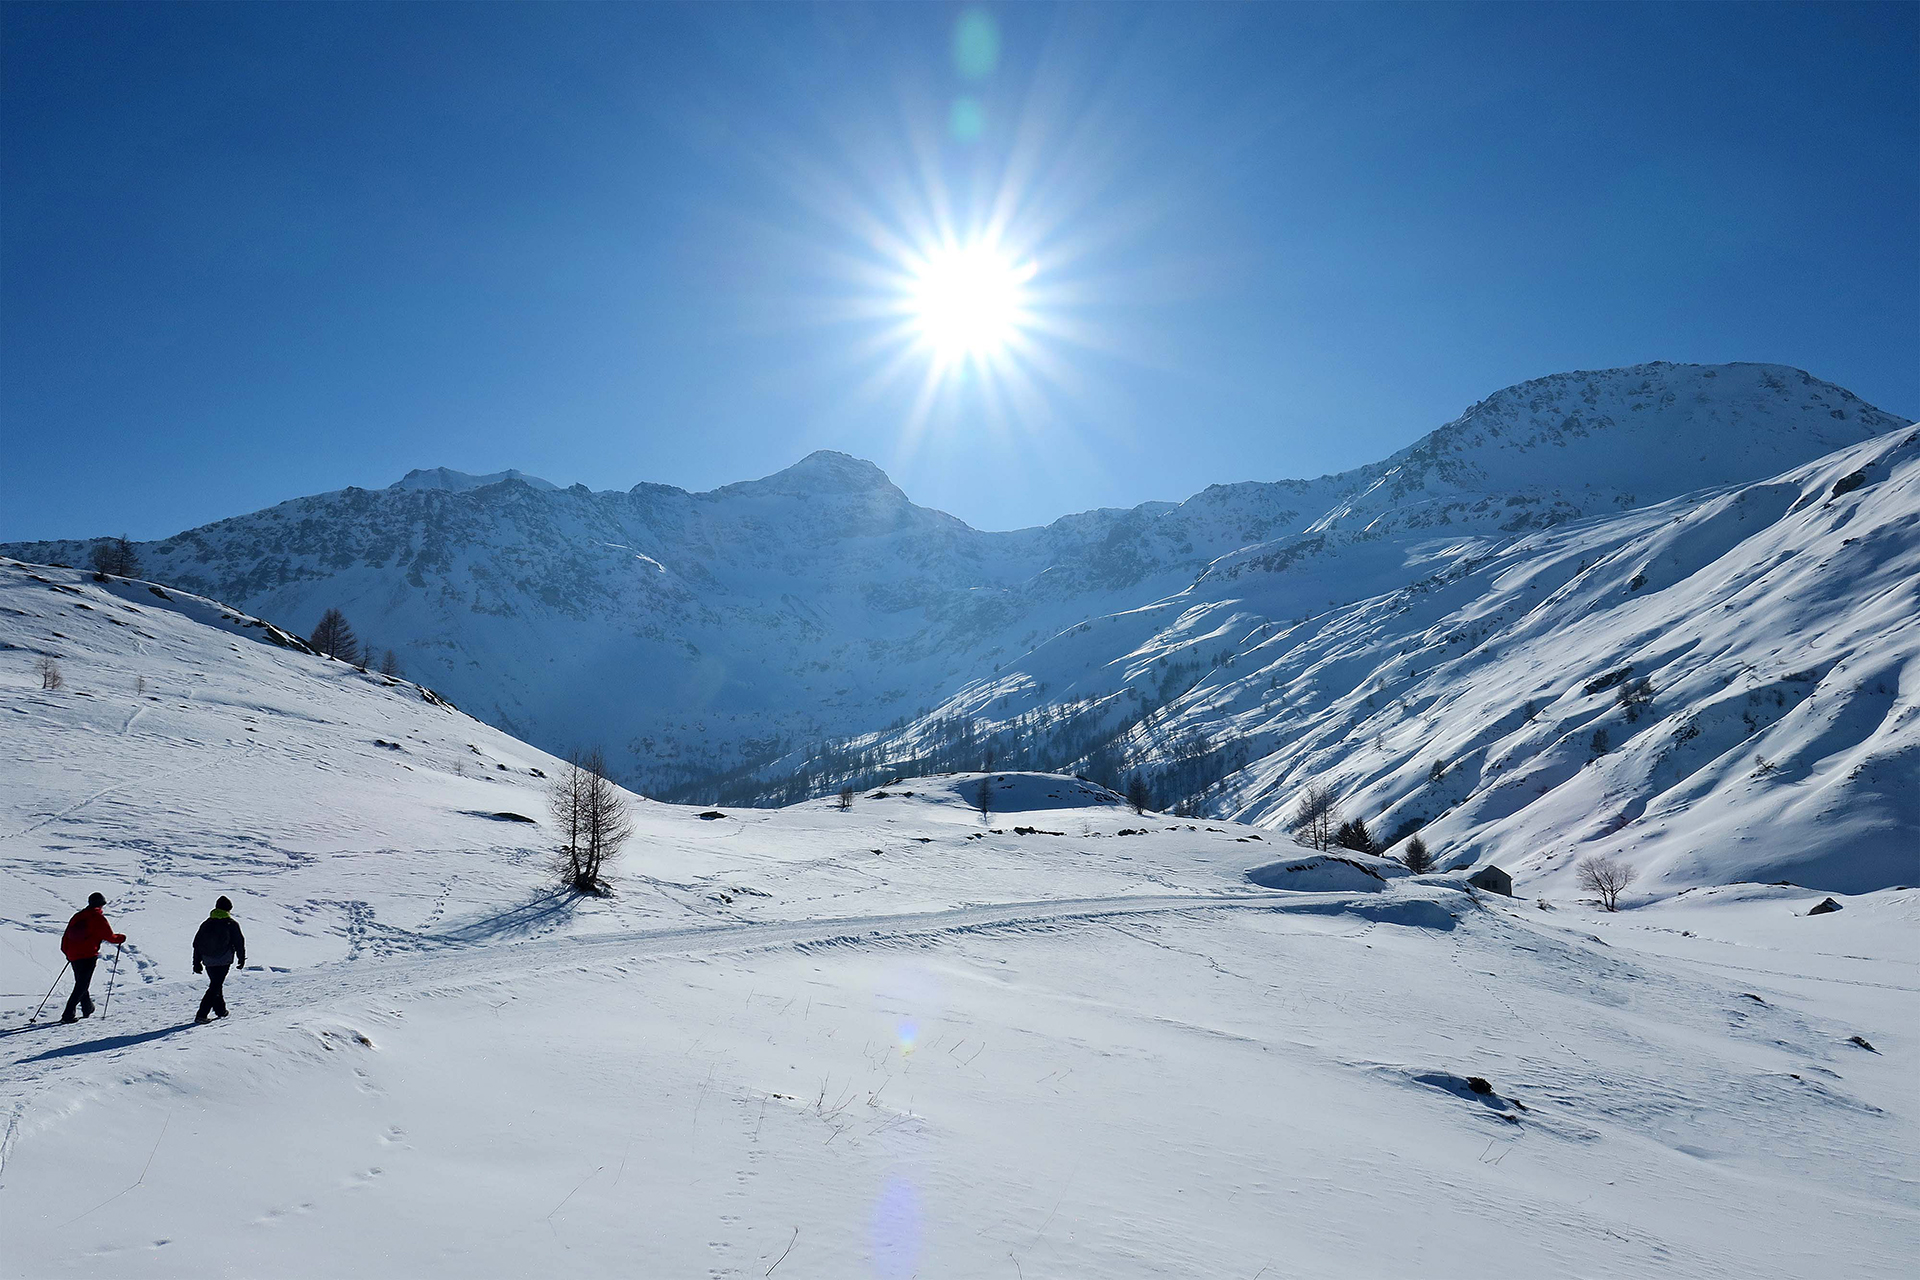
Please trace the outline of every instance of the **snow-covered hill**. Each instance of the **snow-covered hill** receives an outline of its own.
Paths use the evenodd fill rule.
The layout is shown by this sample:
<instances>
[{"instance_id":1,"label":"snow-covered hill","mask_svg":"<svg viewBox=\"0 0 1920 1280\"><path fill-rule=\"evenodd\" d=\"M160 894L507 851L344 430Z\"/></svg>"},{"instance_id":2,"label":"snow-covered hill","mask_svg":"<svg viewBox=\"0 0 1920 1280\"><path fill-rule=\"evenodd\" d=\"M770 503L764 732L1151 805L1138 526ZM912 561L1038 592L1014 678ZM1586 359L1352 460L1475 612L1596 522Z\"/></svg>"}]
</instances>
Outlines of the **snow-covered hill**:
<instances>
[{"instance_id":1,"label":"snow-covered hill","mask_svg":"<svg viewBox=\"0 0 1920 1280\"><path fill-rule=\"evenodd\" d=\"M1591 853L1618 854L1642 870L1641 890L1659 893L1738 880L1782 880L1847 892L1920 882L1920 488L1920 431L1905 427L1767 479L1507 536L1454 529L1423 543L1390 544L1423 562L1424 575L1404 587L1293 617L1306 579L1364 581L1381 544L1318 543L1298 557L1247 551L1222 559L1185 592L1054 639L905 729L855 744L863 751L908 758L961 722L1007 761L1058 751L1050 736L1080 698L1079 719L1121 734L1111 765L1172 779L1175 797L1202 786L1200 811L1282 826L1308 783L1333 785L1347 814L1364 817L1377 837L1397 842L1417 829L1457 867L1495 860L1532 885L1566 885L1575 862Z\"/></svg>"},{"instance_id":2,"label":"snow-covered hill","mask_svg":"<svg viewBox=\"0 0 1920 1280\"><path fill-rule=\"evenodd\" d=\"M1913 692L1899 576L1913 567L1915 496L1902 421L1802 372L1769 365L1654 365L1546 378L1501 391L1382 463L1315 480L1216 486L1186 501L1072 515L1044 528L991 534L913 504L868 462L821 452L773 476L701 494L646 483L624 494L560 488L514 473L415 472L388 490L319 494L139 547L144 573L302 630L337 604L372 645L397 649L404 669L487 722L555 751L603 741L623 778L657 795L767 803L933 769L1002 765L1081 772L1113 784L1144 772L1163 806L1278 824L1306 779L1331 780L1381 835L1425 825L1457 860L1497 856L1531 877L1557 874L1590 848L1624 849L1665 889L1765 875L1847 890L1913 881L1914 809L1889 779L1911 768ZM83 543L6 547L28 560L82 563ZM1814 494L1864 467L1859 491ZM1631 664L1620 686L1576 692Z\"/></svg>"},{"instance_id":3,"label":"snow-covered hill","mask_svg":"<svg viewBox=\"0 0 1920 1280\"><path fill-rule=\"evenodd\" d=\"M551 1270L626 1276L1196 1275L1691 1276L1903 1275L1920 1240L1920 1117L1910 1084L1920 1041L1920 891L1843 896L1843 911L1809 917L1817 893L1751 885L1689 893L1612 918L1562 895L1541 906L1468 891L1460 874L1413 877L1363 855L1333 863L1244 824L1135 814L1107 790L1064 776L1016 772L925 777L782 809L706 810L633 799L636 833L604 900L553 892L542 790L556 762L412 684L357 672L224 605L146 584L1 561L0 568L0 1276L511 1276ZM128 940L110 1005L77 1026L26 1022L58 970L64 917L97 888ZM254 966L227 981L231 1020L195 1028L191 932L216 893L232 896ZM62 687L43 690L39 659L57 663Z\"/></svg>"},{"instance_id":4,"label":"snow-covered hill","mask_svg":"<svg viewBox=\"0 0 1920 1280\"><path fill-rule=\"evenodd\" d=\"M145 583L0 560L0 726L9 749L0 796L0 924L53 936L98 880L121 885L114 904L153 922L128 948L131 982L179 976L186 955L178 946L222 887L244 886L260 952L292 965L407 953L488 940L627 929L640 921L684 924L811 915L839 892L823 871L813 895L757 887L788 860L809 861L822 835L836 852L847 821L825 801L787 813L779 852L739 838L771 817L750 808L719 819L631 796L643 836L614 879L614 899L562 899L552 888L546 790L559 762L450 706L432 691L308 653L300 642L219 603ZM966 861L917 856L865 905L879 910L965 907L982 873L1027 898L1243 888L1244 832L1194 833L1199 843L1222 846L1215 868L1176 884L1157 858L1085 859L1079 869L1033 865L1033 850L1110 834L1141 822L1104 788L1046 775L1002 774L994 787L997 835L974 809L978 781L952 777L860 802L862 814L904 809L911 832L862 843L855 861L915 855L922 828L958 829ZM1011 828L1072 809L1071 831L1021 834ZM62 686L47 691L34 665L44 656L58 663ZM17 954L0 954L0 985L18 986Z\"/></svg>"}]
</instances>

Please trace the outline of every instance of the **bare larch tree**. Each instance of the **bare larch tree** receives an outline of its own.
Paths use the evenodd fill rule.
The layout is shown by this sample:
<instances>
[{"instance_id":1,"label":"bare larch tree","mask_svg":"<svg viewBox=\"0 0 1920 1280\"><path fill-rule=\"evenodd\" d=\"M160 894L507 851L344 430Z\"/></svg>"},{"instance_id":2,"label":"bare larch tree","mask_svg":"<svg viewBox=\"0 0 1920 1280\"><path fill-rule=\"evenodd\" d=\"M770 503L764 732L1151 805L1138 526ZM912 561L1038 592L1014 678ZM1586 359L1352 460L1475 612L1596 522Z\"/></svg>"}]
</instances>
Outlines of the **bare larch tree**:
<instances>
[{"instance_id":1,"label":"bare larch tree","mask_svg":"<svg viewBox=\"0 0 1920 1280\"><path fill-rule=\"evenodd\" d=\"M310 636L309 643L317 652L350 663L358 663L360 656L359 644L343 613L337 608L328 608Z\"/></svg>"},{"instance_id":2,"label":"bare larch tree","mask_svg":"<svg viewBox=\"0 0 1920 1280\"><path fill-rule=\"evenodd\" d=\"M579 893L603 895L610 891L601 874L633 832L625 800L618 786L607 778L603 753L596 748L572 756L566 767L550 782L549 801L553 818L562 838L557 867L567 886Z\"/></svg>"},{"instance_id":3,"label":"bare larch tree","mask_svg":"<svg viewBox=\"0 0 1920 1280\"><path fill-rule=\"evenodd\" d=\"M1291 829L1295 836L1317 850L1323 851L1331 846L1338 823L1336 794L1331 787L1323 784L1310 784L1303 792L1291 824Z\"/></svg>"},{"instance_id":4,"label":"bare larch tree","mask_svg":"<svg viewBox=\"0 0 1920 1280\"><path fill-rule=\"evenodd\" d=\"M1577 881L1580 887L1596 895L1605 909L1610 912L1616 911L1620 894L1632 883L1635 873L1631 866L1610 856L1593 855L1582 860L1576 867Z\"/></svg>"}]
</instances>

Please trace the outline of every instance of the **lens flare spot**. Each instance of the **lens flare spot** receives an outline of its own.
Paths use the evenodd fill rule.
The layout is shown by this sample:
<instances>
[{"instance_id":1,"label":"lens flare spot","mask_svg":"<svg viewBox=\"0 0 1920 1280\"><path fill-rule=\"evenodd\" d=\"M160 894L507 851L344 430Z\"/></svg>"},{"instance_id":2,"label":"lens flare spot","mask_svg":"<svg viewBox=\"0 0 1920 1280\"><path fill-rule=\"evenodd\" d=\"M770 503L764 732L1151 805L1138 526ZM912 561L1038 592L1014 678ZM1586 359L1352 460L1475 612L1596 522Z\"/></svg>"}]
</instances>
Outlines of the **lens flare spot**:
<instances>
[{"instance_id":1,"label":"lens flare spot","mask_svg":"<svg viewBox=\"0 0 1920 1280\"><path fill-rule=\"evenodd\" d=\"M922 1249L923 1215L921 1195L916 1185L895 1174L884 1184L874 1208L871 1220L873 1259L880 1275L890 1277L906 1277L914 1274Z\"/></svg>"},{"instance_id":2,"label":"lens flare spot","mask_svg":"<svg viewBox=\"0 0 1920 1280\"><path fill-rule=\"evenodd\" d=\"M980 8L968 8L956 20L953 38L953 60L956 73L964 80L973 81L982 80L993 74L999 62L1001 41L999 27L992 15Z\"/></svg>"},{"instance_id":3,"label":"lens flare spot","mask_svg":"<svg viewBox=\"0 0 1920 1280\"><path fill-rule=\"evenodd\" d=\"M969 143L979 140L985 129L985 115L981 104L976 98L964 96L954 100L949 117L949 132L956 141Z\"/></svg>"}]
</instances>

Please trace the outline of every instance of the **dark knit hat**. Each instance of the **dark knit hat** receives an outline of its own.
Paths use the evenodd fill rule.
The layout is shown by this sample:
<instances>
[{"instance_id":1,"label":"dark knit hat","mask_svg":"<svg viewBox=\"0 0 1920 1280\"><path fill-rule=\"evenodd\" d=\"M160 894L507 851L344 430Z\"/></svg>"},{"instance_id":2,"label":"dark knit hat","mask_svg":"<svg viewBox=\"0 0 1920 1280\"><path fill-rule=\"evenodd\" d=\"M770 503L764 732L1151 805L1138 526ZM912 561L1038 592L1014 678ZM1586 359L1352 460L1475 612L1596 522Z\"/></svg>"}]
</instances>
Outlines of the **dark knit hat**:
<instances>
[{"instance_id":1,"label":"dark knit hat","mask_svg":"<svg viewBox=\"0 0 1920 1280\"><path fill-rule=\"evenodd\" d=\"M229 911L232 909L232 903L228 897L222 895L217 899L216 906L216 910Z\"/></svg>"},{"instance_id":2,"label":"dark knit hat","mask_svg":"<svg viewBox=\"0 0 1920 1280\"><path fill-rule=\"evenodd\" d=\"M100 907L104 906L106 899L104 895L96 891L90 894L88 901L89 907Z\"/></svg>"}]
</instances>

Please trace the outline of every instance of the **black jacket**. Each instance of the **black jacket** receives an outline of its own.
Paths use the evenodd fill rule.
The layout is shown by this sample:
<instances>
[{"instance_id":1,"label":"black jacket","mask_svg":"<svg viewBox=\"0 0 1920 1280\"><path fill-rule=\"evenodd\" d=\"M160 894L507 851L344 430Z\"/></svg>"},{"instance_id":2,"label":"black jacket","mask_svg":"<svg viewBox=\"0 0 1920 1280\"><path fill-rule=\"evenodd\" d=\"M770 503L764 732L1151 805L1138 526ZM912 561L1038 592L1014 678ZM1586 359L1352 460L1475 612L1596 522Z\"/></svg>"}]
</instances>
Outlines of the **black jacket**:
<instances>
[{"instance_id":1,"label":"black jacket","mask_svg":"<svg viewBox=\"0 0 1920 1280\"><path fill-rule=\"evenodd\" d=\"M237 957L239 964L245 968L245 939L237 922L229 917L211 917L201 924L194 938L193 957L195 964L224 965L233 963Z\"/></svg>"}]
</instances>

